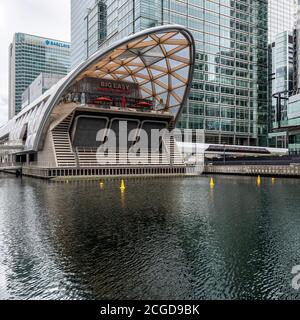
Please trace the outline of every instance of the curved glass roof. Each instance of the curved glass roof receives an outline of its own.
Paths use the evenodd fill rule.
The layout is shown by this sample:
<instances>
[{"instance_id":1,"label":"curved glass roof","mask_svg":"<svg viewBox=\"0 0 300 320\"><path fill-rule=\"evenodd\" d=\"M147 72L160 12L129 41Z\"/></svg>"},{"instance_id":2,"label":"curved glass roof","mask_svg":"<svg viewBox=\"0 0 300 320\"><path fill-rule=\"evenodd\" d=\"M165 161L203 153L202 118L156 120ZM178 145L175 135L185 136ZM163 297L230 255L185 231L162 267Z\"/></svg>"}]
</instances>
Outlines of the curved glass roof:
<instances>
[{"instance_id":1,"label":"curved glass roof","mask_svg":"<svg viewBox=\"0 0 300 320\"><path fill-rule=\"evenodd\" d=\"M160 103L162 103L176 116L185 98L185 94L191 80L191 73L194 64L193 49L193 42L191 37L185 30L177 30L175 26L170 30L166 30L162 27L153 32L136 37L124 44L117 47L110 51L100 60L98 60L93 63L77 77L77 81L87 77L132 82L138 84L142 92L143 98L154 98Z\"/></svg>"},{"instance_id":2,"label":"curved glass roof","mask_svg":"<svg viewBox=\"0 0 300 320\"><path fill-rule=\"evenodd\" d=\"M23 150L32 151L42 150L45 136L51 122L51 115L55 107L73 84L87 77L125 81L135 83L139 85L143 98L153 98L160 104L164 104L176 118L185 103L192 83L195 58L195 47L194 40L191 34L185 27L178 25L168 25L148 29L117 42L106 48L101 49L61 80L43 95L24 109L4 126L0 130L0 137L9 134L11 141L20 139L21 133L26 125L28 136Z\"/></svg>"}]
</instances>

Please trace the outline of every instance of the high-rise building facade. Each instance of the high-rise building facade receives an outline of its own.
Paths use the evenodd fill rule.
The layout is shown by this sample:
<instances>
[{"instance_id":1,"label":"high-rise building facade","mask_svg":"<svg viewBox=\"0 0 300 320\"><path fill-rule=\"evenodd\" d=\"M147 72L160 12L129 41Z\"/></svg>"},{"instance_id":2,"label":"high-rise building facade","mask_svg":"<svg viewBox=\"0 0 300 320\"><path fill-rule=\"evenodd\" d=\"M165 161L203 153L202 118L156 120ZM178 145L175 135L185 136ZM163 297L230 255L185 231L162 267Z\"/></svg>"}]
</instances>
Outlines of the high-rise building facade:
<instances>
[{"instance_id":1,"label":"high-rise building facade","mask_svg":"<svg viewBox=\"0 0 300 320\"><path fill-rule=\"evenodd\" d=\"M288 119L288 98L292 95L296 93L297 74L297 70L295 62L295 54L296 50L295 43L295 33L286 31L281 33L280 33L275 37L275 41L270 45L270 59L271 65L269 69L271 73L270 79L271 79L270 85L272 97L270 101L272 101L272 129L277 128L286 124ZM281 101L280 105L276 102L280 94Z\"/></svg>"},{"instance_id":2,"label":"high-rise building facade","mask_svg":"<svg viewBox=\"0 0 300 320\"><path fill-rule=\"evenodd\" d=\"M180 0L124 0L120 1L108 0L100 0L91 5L89 13L98 2L105 8L105 14L101 14L105 21L105 42L101 39L100 44L104 46L125 36L147 28L163 24L179 24L185 26L193 33L196 43L197 51L194 83L190 95L189 101L177 125L182 128L205 129L206 142L212 143L254 145L263 145L267 144L268 119L268 0ZM74 51L87 50L87 44L91 43L88 30L87 24L82 23L81 38L86 38L86 42L74 45ZM83 13L87 8L86 1L72 0L72 7ZM101 15L98 14L93 24L102 26ZM89 54L93 53L96 47L90 47ZM79 13L72 11L73 16L79 17ZM89 29L93 23L89 18L89 22ZM103 32L103 27L98 32Z\"/></svg>"},{"instance_id":3,"label":"high-rise building facade","mask_svg":"<svg viewBox=\"0 0 300 320\"><path fill-rule=\"evenodd\" d=\"M289 137L287 128L290 122L290 98L297 94L299 86L300 59L299 50L299 0L269 0L269 53L270 91L269 95L270 109L270 124L269 145L275 147L288 147Z\"/></svg>"},{"instance_id":4,"label":"high-rise building facade","mask_svg":"<svg viewBox=\"0 0 300 320\"><path fill-rule=\"evenodd\" d=\"M269 43L274 42L277 35L278 34L285 31L289 31L289 32L294 30L296 21L297 15L298 0L269 0L269 7L268 11L269 19L268 25L269 35Z\"/></svg>"},{"instance_id":5,"label":"high-rise building facade","mask_svg":"<svg viewBox=\"0 0 300 320\"><path fill-rule=\"evenodd\" d=\"M296 80L295 85L297 89L300 88L300 0L296 0L298 1L297 6L297 10L295 28L294 32L295 38L295 62L297 71L296 72Z\"/></svg>"},{"instance_id":6,"label":"high-rise building facade","mask_svg":"<svg viewBox=\"0 0 300 320\"><path fill-rule=\"evenodd\" d=\"M16 33L12 43L9 48L9 118L11 118L21 110L22 106L22 94L35 79L42 73L47 73L61 75L66 75L70 70L70 52L71 44L57 40L50 39L22 33Z\"/></svg>"},{"instance_id":7,"label":"high-rise building facade","mask_svg":"<svg viewBox=\"0 0 300 320\"><path fill-rule=\"evenodd\" d=\"M299 82L299 59L300 53L298 45L299 41L299 34L296 29L292 32L283 32L277 35L274 42L270 46L270 58L269 60L272 65L269 69L271 72L271 87L270 97L272 114L271 129L269 135L269 146L279 148L288 148L290 153L300 153L300 105Z\"/></svg>"},{"instance_id":8,"label":"high-rise building facade","mask_svg":"<svg viewBox=\"0 0 300 320\"><path fill-rule=\"evenodd\" d=\"M73 69L87 58L87 48L86 44L87 40L87 23L86 18L90 8L95 4L96 0L71 0L71 41L72 45L71 54L71 65L72 69Z\"/></svg>"},{"instance_id":9,"label":"high-rise building facade","mask_svg":"<svg viewBox=\"0 0 300 320\"><path fill-rule=\"evenodd\" d=\"M85 19L87 24L87 41L86 39L87 56L90 56L97 51L102 44L106 40L107 34L107 5L101 1L97 2L89 11Z\"/></svg>"}]
</instances>

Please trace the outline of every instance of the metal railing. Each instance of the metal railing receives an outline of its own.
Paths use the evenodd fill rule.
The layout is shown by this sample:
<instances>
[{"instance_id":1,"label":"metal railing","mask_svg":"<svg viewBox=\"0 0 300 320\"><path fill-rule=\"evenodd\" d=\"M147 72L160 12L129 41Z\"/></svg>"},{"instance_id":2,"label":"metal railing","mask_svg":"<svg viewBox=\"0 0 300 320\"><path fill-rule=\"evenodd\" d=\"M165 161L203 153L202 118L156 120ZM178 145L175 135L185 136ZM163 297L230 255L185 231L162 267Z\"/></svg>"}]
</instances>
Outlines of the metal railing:
<instances>
[{"instance_id":1,"label":"metal railing","mask_svg":"<svg viewBox=\"0 0 300 320\"><path fill-rule=\"evenodd\" d=\"M16 162L1 162L0 164L0 168L17 168L22 166L22 163Z\"/></svg>"},{"instance_id":2,"label":"metal railing","mask_svg":"<svg viewBox=\"0 0 300 320\"><path fill-rule=\"evenodd\" d=\"M15 150L13 149L19 150L24 148L24 144L22 140L12 140L14 141L9 141L5 142L2 144L0 144L0 150Z\"/></svg>"},{"instance_id":3,"label":"metal railing","mask_svg":"<svg viewBox=\"0 0 300 320\"><path fill-rule=\"evenodd\" d=\"M122 93L120 93L120 96L113 96L108 93L107 94L98 92L98 94L94 93L86 92L74 92L67 95L63 98L65 103L75 103L79 104L83 106L96 106L100 108L105 109L115 108L119 110L124 110L129 111L127 110L146 112L150 112L154 111L160 113L165 111L166 107L164 103L160 103L156 109L156 101L151 100L149 99L145 99L137 97L126 97L126 107L122 103ZM113 101L95 101L99 96L108 98ZM142 102L148 103L149 105L148 107L136 106Z\"/></svg>"}]
</instances>

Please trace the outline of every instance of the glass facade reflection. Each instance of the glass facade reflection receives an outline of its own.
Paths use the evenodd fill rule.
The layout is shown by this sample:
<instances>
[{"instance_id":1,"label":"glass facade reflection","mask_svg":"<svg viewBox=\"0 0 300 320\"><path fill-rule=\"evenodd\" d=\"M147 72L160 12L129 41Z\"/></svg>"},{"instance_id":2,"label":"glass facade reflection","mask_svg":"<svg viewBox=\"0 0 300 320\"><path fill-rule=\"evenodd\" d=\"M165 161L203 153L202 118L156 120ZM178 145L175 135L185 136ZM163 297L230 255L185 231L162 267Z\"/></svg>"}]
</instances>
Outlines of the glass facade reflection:
<instances>
[{"instance_id":1,"label":"glass facade reflection","mask_svg":"<svg viewBox=\"0 0 300 320\"><path fill-rule=\"evenodd\" d=\"M94 4L96 0L71 0L71 40L72 44L71 57L71 68L73 69L87 58L87 51L86 47L87 35L87 25L85 17L87 16L88 12L88 8Z\"/></svg>"},{"instance_id":2,"label":"glass facade reflection","mask_svg":"<svg viewBox=\"0 0 300 320\"><path fill-rule=\"evenodd\" d=\"M90 10L86 18L87 24L87 55L89 56L96 52L106 38L107 34L106 19L107 21L107 8L106 4L100 1Z\"/></svg>"},{"instance_id":3,"label":"glass facade reflection","mask_svg":"<svg viewBox=\"0 0 300 320\"><path fill-rule=\"evenodd\" d=\"M297 4L298 0L269 0L269 28L268 26L269 32L269 43L273 42L278 34L285 31L292 31L295 26L297 10Z\"/></svg>"},{"instance_id":4,"label":"glass facade reflection","mask_svg":"<svg viewBox=\"0 0 300 320\"><path fill-rule=\"evenodd\" d=\"M197 50L195 76L189 102L183 112L178 124L180 128L204 129L206 134L206 142L211 143L241 144L248 145L263 145L267 144L268 121L268 0L150 0L103 0L99 2L106 4L106 40L102 45L107 45L130 34L147 28L164 24L179 24L188 28L193 34L196 42ZM82 1L83 11L86 2Z\"/></svg>"},{"instance_id":5,"label":"glass facade reflection","mask_svg":"<svg viewBox=\"0 0 300 320\"><path fill-rule=\"evenodd\" d=\"M293 92L296 88L295 81L296 83L296 69L294 61L295 52L295 48L294 35L292 32L282 32L275 37L275 40L270 47L270 55L271 53L270 61L273 63L270 69L272 82L271 81L272 94L277 96L279 92L282 94L282 98L280 106L280 110L278 110L277 105L277 98L272 98L272 112L273 128L277 128L281 126L286 126L288 118L287 114L288 110L288 99L290 95L295 94Z\"/></svg>"}]
</instances>

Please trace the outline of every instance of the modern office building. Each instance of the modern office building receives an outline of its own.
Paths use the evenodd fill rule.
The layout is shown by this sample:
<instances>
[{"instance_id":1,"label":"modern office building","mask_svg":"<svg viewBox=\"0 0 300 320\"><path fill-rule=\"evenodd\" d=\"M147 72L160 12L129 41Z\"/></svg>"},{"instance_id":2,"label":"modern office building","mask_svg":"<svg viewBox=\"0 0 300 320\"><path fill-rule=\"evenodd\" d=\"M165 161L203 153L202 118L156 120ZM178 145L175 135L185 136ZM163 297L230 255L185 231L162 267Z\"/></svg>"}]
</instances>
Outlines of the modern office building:
<instances>
[{"instance_id":1,"label":"modern office building","mask_svg":"<svg viewBox=\"0 0 300 320\"><path fill-rule=\"evenodd\" d=\"M300 94L299 96L300 81L300 17L298 12L297 23L294 30L282 32L275 37L275 41L269 46L270 56L269 60L273 65L269 68L271 71L271 91L270 95L272 103L272 118L271 131L269 135L269 145L272 147L285 147L289 149L290 153L300 153Z\"/></svg>"},{"instance_id":2,"label":"modern office building","mask_svg":"<svg viewBox=\"0 0 300 320\"><path fill-rule=\"evenodd\" d=\"M273 37L273 41L269 46L270 93L270 107L271 113L270 122L269 145L272 147L281 147L288 148L291 153L300 153L300 147L299 143L300 139L300 110L299 112L300 98L299 94L300 82L300 14L298 0L294 2L297 13L295 19L296 23L293 23L293 29L285 25L281 24L279 29L286 28L286 31L282 31ZM286 10L292 9L281 6L278 11L278 17L281 13L281 19L285 21L289 21ZM293 17L291 12L291 20Z\"/></svg>"},{"instance_id":3,"label":"modern office building","mask_svg":"<svg viewBox=\"0 0 300 320\"><path fill-rule=\"evenodd\" d=\"M300 16L298 11L297 22L295 29L291 32L283 32L277 35L274 42L270 46L270 60L273 66L269 69L272 70L271 79L271 93L272 109L273 113L271 131L269 135L269 145L272 147L284 147L288 148L290 153L295 154L300 154L300 96L299 92L300 86Z\"/></svg>"},{"instance_id":4,"label":"modern office building","mask_svg":"<svg viewBox=\"0 0 300 320\"><path fill-rule=\"evenodd\" d=\"M288 119L285 130L286 128L288 142L288 146L290 153L295 154L300 154L300 94L298 94L293 96L292 95L289 99L288 114Z\"/></svg>"},{"instance_id":5,"label":"modern office building","mask_svg":"<svg viewBox=\"0 0 300 320\"><path fill-rule=\"evenodd\" d=\"M300 88L300 0L298 0L297 10L296 23L294 32L295 38L295 63L297 71L296 72L297 84L296 82L297 89Z\"/></svg>"},{"instance_id":6,"label":"modern office building","mask_svg":"<svg viewBox=\"0 0 300 320\"><path fill-rule=\"evenodd\" d=\"M181 1L169 0L164 1L132 0L117 1L107 0L94 1L90 6L85 19L79 18L87 10L87 1L72 0L72 19L73 39L81 38L86 40L73 43L73 53L82 50L88 55L97 50L97 45L105 46L128 35L150 27L172 23L183 25L191 31L195 39L197 52L194 82L189 101L176 125L181 128L204 129L207 143L250 145L267 145L269 103L268 105L268 0L218 1L198 1L185 0ZM102 41L105 34L107 39ZM78 19L81 21L79 28Z\"/></svg>"},{"instance_id":7,"label":"modern office building","mask_svg":"<svg viewBox=\"0 0 300 320\"><path fill-rule=\"evenodd\" d=\"M269 43L274 43L277 34L281 33L285 31L289 31L290 32L294 30L297 17L298 4L298 0L269 0L269 9L268 7L269 15L268 29L269 31Z\"/></svg>"},{"instance_id":8,"label":"modern office building","mask_svg":"<svg viewBox=\"0 0 300 320\"><path fill-rule=\"evenodd\" d=\"M64 76L70 71L70 43L60 41L22 33L16 33L12 43L9 48L9 117L10 119L20 112L22 108L22 94L35 79L43 72L52 74L56 74Z\"/></svg>"},{"instance_id":9,"label":"modern office building","mask_svg":"<svg viewBox=\"0 0 300 320\"><path fill-rule=\"evenodd\" d=\"M272 68L270 68L271 73L271 81L272 95L281 94L281 97L289 98L292 95L296 94L297 88L297 61L295 58L297 54L296 45L296 36L295 32L286 32L279 33L275 38L275 40L270 47L271 49L271 56ZM282 101L282 104L280 110L276 110L276 97L273 97L273 110L275 111L274 116L275 116L273 125L276 126L280 125L276 122L281 122L283 125L287 118L287 109L288 101Z\"/></svg>"},{"instance_id":10,"label":"modern office building","mask_svg":"<svg viewBox=\"0 0 300 320\"><path fill-rule=\"evenodd\" d=\"M95 4L96 0L71 0L71 41L72 45L71 52L71 67L72 69L76 68L79 64L87 59L87 22L86 18L89 12L91 7Z\"/></svg>"},{"instance_id":11,"label":"modern office building","mask_svg":"<svg viewBox=\"0 0 300 320\"><path fill-rule=\"evenodd\" d=\"M297 93L297 66L295 56L296 58L296 32L294 31L290 32L286 31L277 34L273 43L269 45L269 60L270 64L269 68L270 76L270 130L269 139L272 146L287 148L288 144L287 133L279 129L288 125L288 115L289 97Z\"/></svg>"},{"instance_id":12,"label":"modern office building","mask_svg":"<svg viewBox=\"0 0 300 320\"><path fill-rule=\"evenodd\" d=\"M288 148L291 154L300 154L300 94L296 94L289 97L287 101L287 105L286 114L284 121L276 121L271 133L269 135L269 143L270 147L279 148ZM287 99L283 99L278 102L277 108L280 108L286 100Z\"/></svg>"},{"instance_id":13,"label":"modern office building","mask_svg":"<svg viewBox=\"0 0 300 320\"><path fill-rule=\"evenodd\" d=\"M87 54L88 57L95 53L107 38L107 23L106 25L107 17L107 5L101 1L99 1L89 10L88 14L85 19L87 24L87 38L86 42Z\"/></svg>"},{"instance_id":14,"label":"modern office building","mask_svg":"<svg viewBox=\"0 0 300 320\"><path fill-rule=\"evenodd\" d=\"M41 73L30 85L23 93L22 96L22 109L28 105L41 96L61 79L65 76L57 74Z\"/></svg>"}]
</instances>

